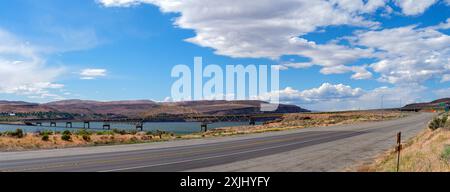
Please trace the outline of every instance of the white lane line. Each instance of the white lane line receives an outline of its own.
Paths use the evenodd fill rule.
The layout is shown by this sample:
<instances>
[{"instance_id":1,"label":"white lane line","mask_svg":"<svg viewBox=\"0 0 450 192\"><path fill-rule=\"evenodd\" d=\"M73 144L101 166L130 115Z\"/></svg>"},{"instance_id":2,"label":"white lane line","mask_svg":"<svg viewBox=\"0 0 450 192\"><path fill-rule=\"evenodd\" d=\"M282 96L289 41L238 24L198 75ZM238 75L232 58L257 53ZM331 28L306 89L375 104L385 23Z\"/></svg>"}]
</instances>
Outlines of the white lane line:
<instances>
[{"instance_id":1,"label":"white lane line","mask_svg":"<svg viewBox=\"0 0 450 192\"><path fill-rule=\"evenodd\" d=\"M175 164L184 163L203 160L211 159L230 156L242 154L255 152L273 149L290 146L300 144L316 141L324 139L342 136L347 135L352 135L361 132L351 132L353 133L349 133L327 137L299 142L292 143L269 147L258 149L244 151L227 154L221 155L212 156L208 157L192 159L188 160L178 161L173 162L156 164L152 165L137 166L133 167L115 169L100 171L98 172L113 172L130 170L135 169L147 168L161 166Z\"/></svg>"}]
</instances>

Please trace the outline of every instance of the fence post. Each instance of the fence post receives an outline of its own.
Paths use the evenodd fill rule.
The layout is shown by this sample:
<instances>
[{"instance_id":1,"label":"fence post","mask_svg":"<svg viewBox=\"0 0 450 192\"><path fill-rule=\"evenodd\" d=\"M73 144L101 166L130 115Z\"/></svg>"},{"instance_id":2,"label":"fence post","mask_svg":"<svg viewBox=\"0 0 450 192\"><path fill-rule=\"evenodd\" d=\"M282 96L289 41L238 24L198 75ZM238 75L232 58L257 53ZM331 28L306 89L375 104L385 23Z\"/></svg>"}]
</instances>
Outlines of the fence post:
<instances>
[{"instance_id":1,"label":"fence post","mask_svg":"<svg viewBox=\"0 0 450 192\"><path fill-rule=\"evenodd\" d=\"M396 149L397 153L397 172L399 172L400 166L400 154L402 149L401 138L401 133L400 131L397 135L397 145Z\"/></svg>"}]
</instances>

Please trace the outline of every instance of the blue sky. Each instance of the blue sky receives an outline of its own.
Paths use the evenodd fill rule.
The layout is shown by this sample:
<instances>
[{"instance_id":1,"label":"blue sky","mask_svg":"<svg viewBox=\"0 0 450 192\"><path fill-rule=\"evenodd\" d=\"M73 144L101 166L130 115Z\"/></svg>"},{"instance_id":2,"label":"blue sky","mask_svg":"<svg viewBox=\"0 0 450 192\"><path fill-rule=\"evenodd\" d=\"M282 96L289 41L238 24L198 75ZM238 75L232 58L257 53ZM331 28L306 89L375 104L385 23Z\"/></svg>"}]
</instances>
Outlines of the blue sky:
<instances>
[{"instance_id":1,"label":"blue sky","mask_svg":"<svg viewBox=\"0 0 450 192\"><path fill-rule=\"evenodd\" d=\"M280 91L283 102L297 104L316 110L335 110L379 107L381 95L385 95L386 106L398 106L409 102L426 101L442 97L450 97L450 19L450 1L424 0L419 2L407 0L363 0L346 1L342 0L316 1L293 0L279 1L260 0L249 2L218 0L213 1L199 0L195 1L159 0L79 0L75 1L45 0L17 0L13 1L0 1L0 100L19 100L42 102L64 99L119 100L138 99L148 99L162 101L170 97L171 84L176 80L169 75L174 65L181 64L193 65L194 56L202 56L205 64L282 65Z\"/></svg>"}]
</instances>

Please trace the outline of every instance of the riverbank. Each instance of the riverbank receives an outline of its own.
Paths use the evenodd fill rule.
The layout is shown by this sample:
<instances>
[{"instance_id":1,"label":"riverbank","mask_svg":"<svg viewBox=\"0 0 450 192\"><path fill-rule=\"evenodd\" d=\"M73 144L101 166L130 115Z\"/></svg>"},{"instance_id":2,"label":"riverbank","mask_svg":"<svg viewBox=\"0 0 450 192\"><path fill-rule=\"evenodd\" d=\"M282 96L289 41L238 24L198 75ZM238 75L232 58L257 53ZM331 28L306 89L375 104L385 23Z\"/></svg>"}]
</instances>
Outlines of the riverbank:
<instances>
[{"instance_id":1,"label":"riverbank","mask_svg":"<svg viewBox=\"0 0 450 192\"><path fill-rule=\"evenodd\" d=\"M250 126L242 126L213 129L206 132L183 135L179 135L163 132L148 132L122 131L116 130L112 131L90 132L85 130L81 130L72 132L67 131L67 134L56 132L24 133L20 138L15 134L11 132L0 135L0 151L17 151L47 149L55 149L72 147L93 146L124 144L146 143L167 141L189 139L230 136L234 135L249 134L297 129L313 127L319 127L344 124L350 124L364 122L387 120L399 118L408 115L405 113L392 111L383 113L383 118L379 112L347 112L333 113L289 114L285 115L281 121L270 122L264 125ZM65 136L63 135L69 135L70 139Z\"/></svg>"},{"instance_id":2,"label":"riverbank","mask_svg":"<svg viewBox=\"0 0 450 192\"><path fill-rule=\"evenodd\" d=\"M403 148L401 152L400 165L400 172L450 172L450 122L444 122L443 124L437 127L432 124L433 129L429 128L426 129L412 139L407 141L403 144ZM394 172L397 168L397 154L395 150L391 149L378 157L372 164L359 167L358 171L367 172Z\"/></svg>"},{"instance_id":3,"label":"riverbank","mask_svg":"<svg viewBox=\"0 0 450 192\"><path fill-rule=\"evenodd\" d=\"M25 125L25 123L18 121L11 122L7 121L9 122L1 121L0 120L0 125Z\"/></svg>"}]
</instances>

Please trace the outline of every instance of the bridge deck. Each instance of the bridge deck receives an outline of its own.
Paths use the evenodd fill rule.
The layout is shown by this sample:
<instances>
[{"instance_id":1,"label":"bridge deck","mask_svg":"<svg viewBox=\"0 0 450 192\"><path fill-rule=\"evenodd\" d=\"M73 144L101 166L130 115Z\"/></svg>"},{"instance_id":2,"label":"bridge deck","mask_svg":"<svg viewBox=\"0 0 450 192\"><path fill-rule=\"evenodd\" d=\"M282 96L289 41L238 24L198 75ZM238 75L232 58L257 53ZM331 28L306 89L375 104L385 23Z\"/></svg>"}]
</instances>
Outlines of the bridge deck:
<instances>
[{"instance_id":1,"label":"bridge deck","mask_svg":"<svg viewBox=\"0 0 450 192\"><path fill-rule=\"evenodd\" d=\"M254 121L258 119L276 119L281 118L284 114L257 114L253 115L190 115L178 117L186 122L209 122L234 121L238 122L249 121ZM23 120L23 122L35 123L46 122L60 122L58 123L65 122L83 122L87 123L92 122L103 122L108 123L106 122L117 123L139 123L139 124L147 122L156 122L159 120L163 119L163 117L149 117L151 118L139 119L128 118L124 119L33 119Z\"/></svg>"}]
</instances>

